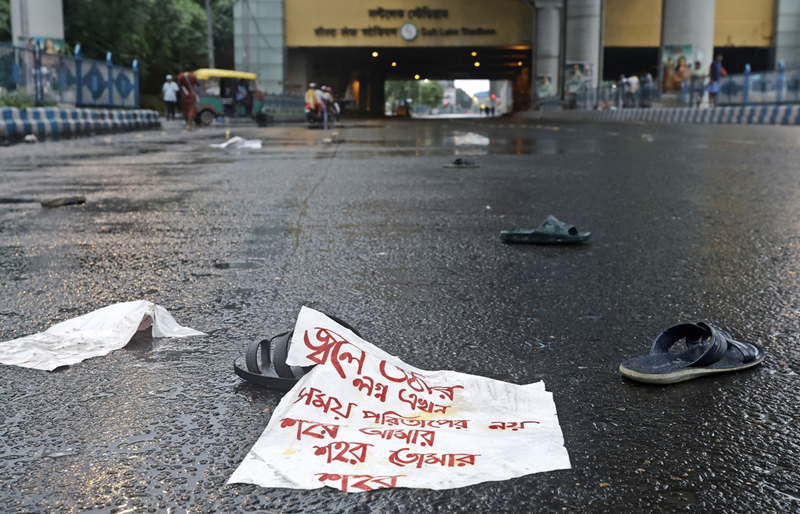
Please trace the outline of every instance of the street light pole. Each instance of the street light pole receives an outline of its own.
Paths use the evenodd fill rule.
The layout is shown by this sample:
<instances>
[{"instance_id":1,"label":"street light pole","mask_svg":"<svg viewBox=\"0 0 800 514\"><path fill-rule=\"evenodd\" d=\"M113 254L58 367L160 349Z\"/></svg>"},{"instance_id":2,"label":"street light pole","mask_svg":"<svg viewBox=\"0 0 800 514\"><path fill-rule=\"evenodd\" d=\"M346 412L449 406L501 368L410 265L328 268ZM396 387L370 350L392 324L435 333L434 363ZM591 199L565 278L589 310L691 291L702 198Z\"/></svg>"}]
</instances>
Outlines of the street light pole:
<instances>
[{"instance_id":1,"label":"street light pole","mask_svg":"<svg viewBox=\"0 0 800 514\"><path fill-rule=\"evenodd\" d=\"M205 4L207 19L207 36L208 56L209 68L215 68L214 47L213 31L212 12L211 7L210 0L205 0Z\"/></svg>"}]
</instances>

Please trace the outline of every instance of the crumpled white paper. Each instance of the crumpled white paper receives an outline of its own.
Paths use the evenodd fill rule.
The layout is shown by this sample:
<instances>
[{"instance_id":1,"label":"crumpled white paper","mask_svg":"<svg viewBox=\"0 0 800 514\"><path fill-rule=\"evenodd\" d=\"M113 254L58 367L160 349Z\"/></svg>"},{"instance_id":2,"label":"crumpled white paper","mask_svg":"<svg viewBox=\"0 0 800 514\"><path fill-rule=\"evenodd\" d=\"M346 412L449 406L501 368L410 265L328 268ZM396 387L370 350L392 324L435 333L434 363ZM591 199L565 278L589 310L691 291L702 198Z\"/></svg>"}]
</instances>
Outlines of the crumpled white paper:
<instances>
[{"instance_id":1,"label":"crumpled white paper","mask_svg":"<svg viewBox=\"0 0 800 514\"><path fill-rule=\"evenodd\" d=\"M239 136L234 136L227 140L226 142L217 144L211 144L208 146L215 148L220 148L227 149L225 148L240 149L258 149L262 148L262 141L259 139L247 140Z\"/></svg>"},{"instance_id":2,"label":"crumpled white paper","mask_svg":"<svg viewBox=\"0 0 800 514\"><path fill-rule=\"evenodd\" d=\"M264 432L227 483L251 483L266 487L312 489L329 486L349 493L396 487L447 489L570 467L553 399L542 382L522 386L450 371L426 371L410 366L367 342L319 312L303 307L298 317L287 362L299 366L318 364L281 400Z\"/></svg>"},{"instance_id":3,"label":"crumpled white paper","mask_svg":"<svg viewBox=\"0 0 800 514\"><path fill-rule=\"evenodd\" d=\"M63 322L53 326L44 332L0 343L0 363L4 364L51 371L59 367L78 363L88 358L105 355L126 345L136 333L139 328L148 317L152 320L152 337L178 337L206 335L202 332L180 326L167 310L151 302L142 300L115 304Z\"/></svg>"}]
</instances>

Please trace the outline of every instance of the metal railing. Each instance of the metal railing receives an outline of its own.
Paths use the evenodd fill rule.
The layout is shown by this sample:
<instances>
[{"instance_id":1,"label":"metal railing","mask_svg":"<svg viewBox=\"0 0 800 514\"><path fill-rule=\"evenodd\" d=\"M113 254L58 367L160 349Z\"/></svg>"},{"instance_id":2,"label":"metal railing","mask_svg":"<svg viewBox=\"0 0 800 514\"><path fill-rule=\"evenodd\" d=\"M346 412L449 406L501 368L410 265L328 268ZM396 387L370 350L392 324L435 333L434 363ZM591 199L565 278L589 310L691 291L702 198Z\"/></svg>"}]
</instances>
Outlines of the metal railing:
<instances>
[{"instance_id":1,"label":"metal railing","mask_svg":"<svg viewBox=\"0 0 800 514\"><path fill-rule=\"evenodd\" d=\"M265 94L263 102L263 110L273 113L304 113L305 101L304 95L274 94Z\"/></svg>"},{"instance_id":2,"label":"metal railing","mask_svg":"<svg viewBox=\"0 0 800 514\"><path fill-rule=\"evenodd\" d=\"M653 82L648 83L641 79L636 90L626 84L612 81L603 82L600 86L592 88L586 85L565 93L563 101L555 97L544 99L539 99L540 103L546 107L550 105L562 106L568 109L630 108L635 107L649 107L659 100L659 93Z\"/></svg>"},{"instance_id":3,"label":"metal railing","mask_svg":"<svg viewBox=\"0 0 800 514\"><path fill-rule=\"evenodd\" d=\"M80 52L80 45L76 45L74 56L44 53L39 47L27 48L0 43L0 105L3 99L15 95L14 101L21 104L31 102L38 106L49 105L100 106L139 108L139 74L137 60L131 68L113 65L109 51L104 62L84 59Z\"/></svg>"},{"instance_id":4,"label":"metal railing","mask_svg":"<svg viewBox=\"0 0 800 514\"><path fill-rule=\"evenodd\" d=\"M745 65L745 72L741 74L730 74L722 78L716 100L716 104L721 106L800 103L800 69L786 70L782 60L778 65L778 70L753 73L749 64ZM536 99L544 109L562 107L569 109L583 109L649 107L661 99L655 84L640 80L639 87L633 92L628 84L617 82L606 82L596 88L583 87L566 93L563 99L556 96ZM679 95L681 103L690 106L697 106L702 103L708 92L709 81L707 76L694 76L682 82Z\"/></svg>"},{"instance_id":5,"label":"metal railing","mask_svg":"<svg viewBox=\"0 0 800 514\"><path fill-rule=\"evenodd\" d=\"M720 91L717 97L717 105L724 105L794 103L800 103L800 69L786 70L784 64L780 62L777 70L764 72L752 73L750 65L746 65L744 73L726 75L720 82Z\"/></svg>"}]
</instances>

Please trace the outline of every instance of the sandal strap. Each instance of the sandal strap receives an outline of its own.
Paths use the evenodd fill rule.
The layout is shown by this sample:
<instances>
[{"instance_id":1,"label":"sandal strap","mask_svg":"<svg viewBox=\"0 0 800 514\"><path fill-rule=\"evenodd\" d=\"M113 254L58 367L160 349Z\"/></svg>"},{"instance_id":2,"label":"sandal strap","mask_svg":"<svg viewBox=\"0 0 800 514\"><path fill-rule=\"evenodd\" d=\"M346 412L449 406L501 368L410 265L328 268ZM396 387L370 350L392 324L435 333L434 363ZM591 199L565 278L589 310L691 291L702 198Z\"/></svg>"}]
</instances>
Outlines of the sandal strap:
<instances>
[{"instance_id":1,"label":"sandal strap","mask_svg":"<svg viewBox=\"0 0 800 514\"><path fill-rule=\"evenodd\" d=\"M252 373L260 374L264 374L264 368L268 368L271 364L279 378L295 378L295 375L286 363L286 359L288 352L288 342L291 332L284 332L270 339L265 339L251 343L248 348L245 354L245 361L247 369ZM259 352L261 357L261 366L259 366L258 359ZM273 341L275 341L274 350L274 355L270 355L273 351Z\"/></svg>"},{"instance_id":2,"label":"sandal strap","mask_svg":"<svg viewBox=\"0 0 800 514\"><path fill-rule=\"evenodd\" d=\"M707 366L721 360L727 349L727 338L717 330L703 323L693 324L685 323L672 326L663 331L656 339L651 348L651 355L669 353L670 348L678 341L686 338L687 344L695 344L709 338L710 340L701 356L687 366Z\"/></svg>"},{"instance_id":3,"label":"sandal strap","mask_svg":"<svg viewBox=\"0 0 800 514\"><path fill-rule=\"evenodd\" d=\"M743 355L743 363L749 363L755 361L758 356L758 351L756 347L749 343L736 341L729 332L722 330L718 330L726 339L728 345L737 349Z\"/></svg>"},{"instance_id":4,"label":"sandal strap","mask_svg":"<svg viewBox=\"0 0 800 514\"><path fill-rule=\"evenodd\" d=\"M698 367L707 366L715 363L722 359L727 351L729 338L726 336L726 332L717 329L704 322L698 322L697 326L709 331L711 334L711 340L703 354L695 361L688 366Z\"/></svg>"},{"instance_id":5,"label":"sandal strap","mask_svg":"<svg viewBox=\"0 0 800 514\"><path fill-rule=\"evenodd\" d=\"M267 367L271 364L278 377L291 379L297 378L297 374L287 363L288 352L291 344L291 338L293 331L288 331L279 334L269 339L265 339L251 343L248 347L245 356L246 368L252 373L265 374L258 362L259 351L261 355L261 365ZM345 321L333 315L328 315L331 319L344 326L360 337L359 331ZM300 376L310 371L315 365L299 368L302 372Z\"/></svg>"},{"instance_id":6,"label":"sandal strap","mask_svg":"<svg viewBox=\"0 0 800 514\"><path fill-rule=\"evenodd\" d=\"M258 364L258 355L259 349L263 344L267 349L267 357L269 354L269 339L264 339L262 340L253 342L248 347L245 353L246 366L249 372L258 374L262 374ZM263 361L263 352L262 354L262 363Z\"/></svg>"},{"instance_id":7,"label":"sandal strap","mask_svg":"<svg viewBox=\"0 0 800 514\"><path fill-rule=\"evenodd\" d=\"M290 366L286 363L291 336L292 332L290 331L277 335L271 340L275 342L274 346L272 364L277 375L282 378L296 378Z\"/></svg>"}]
</instances>

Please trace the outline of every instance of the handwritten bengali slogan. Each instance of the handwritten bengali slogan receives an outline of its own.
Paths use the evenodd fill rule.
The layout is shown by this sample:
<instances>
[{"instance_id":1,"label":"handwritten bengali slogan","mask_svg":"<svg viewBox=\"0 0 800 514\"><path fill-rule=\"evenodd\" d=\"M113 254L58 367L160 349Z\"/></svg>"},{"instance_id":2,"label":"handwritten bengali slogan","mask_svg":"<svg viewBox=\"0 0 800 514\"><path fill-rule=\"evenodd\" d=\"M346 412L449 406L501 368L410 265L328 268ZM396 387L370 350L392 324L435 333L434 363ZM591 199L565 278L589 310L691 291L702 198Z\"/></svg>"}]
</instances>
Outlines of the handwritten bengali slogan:
<instances>
[{"instance_id":1,"label":"handwritten bengali slogan","mask_svg":"<svg viewBox=\"0 0 800 514\"><path fill-rule=\"evenodd\" d=\"M396 487L446 489L570 467L553 399L542 382L522 386L450 371L424 371L407 364L362 339L319 312L303 306L296 323L287 363L298 366L317 365L281 400L264 432L227 483L251 483L266 487L309 489L329 486L349 493Z\"/></svg>"}]
</instances>

